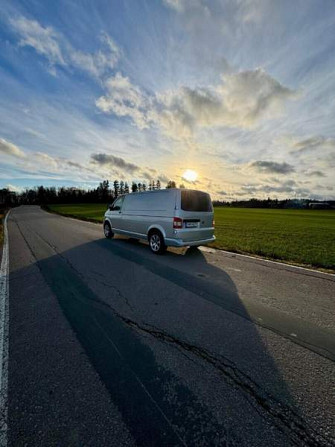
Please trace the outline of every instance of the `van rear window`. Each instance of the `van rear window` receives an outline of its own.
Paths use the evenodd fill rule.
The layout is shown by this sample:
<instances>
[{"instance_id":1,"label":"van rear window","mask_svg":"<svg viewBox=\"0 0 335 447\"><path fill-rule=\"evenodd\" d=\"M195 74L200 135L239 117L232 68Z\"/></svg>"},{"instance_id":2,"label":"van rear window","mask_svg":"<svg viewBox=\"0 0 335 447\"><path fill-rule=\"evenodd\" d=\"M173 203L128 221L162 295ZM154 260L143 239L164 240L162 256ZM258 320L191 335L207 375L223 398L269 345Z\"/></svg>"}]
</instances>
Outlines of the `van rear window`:
<instances>
[{"instance_id":1,"label":"van rear window","mask_svg":"<svg viewBox=\"0 0 335 447\"><path fill-rule=\"evenodd\" d=\"M181 209L185 211L207 212L211 212L213 209L211 200L209 194L198 191L182 190L181 193Z\"/></svg>"}]
</instances>

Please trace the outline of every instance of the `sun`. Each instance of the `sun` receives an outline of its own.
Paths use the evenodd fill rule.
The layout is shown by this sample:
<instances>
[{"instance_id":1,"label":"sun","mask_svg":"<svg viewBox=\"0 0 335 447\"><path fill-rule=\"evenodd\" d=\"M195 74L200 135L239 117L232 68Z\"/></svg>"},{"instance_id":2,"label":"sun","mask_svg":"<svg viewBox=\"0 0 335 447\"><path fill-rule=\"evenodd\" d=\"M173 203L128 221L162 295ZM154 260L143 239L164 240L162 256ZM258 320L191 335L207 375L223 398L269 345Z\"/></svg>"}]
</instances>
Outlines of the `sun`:
<instances>
[{"instance_id":1,"label":"sun","mask_svg":"<svg viewBox=\"0 0 335 447\"><path fill-rule=\"evenodd\" d=\"M192 170L188 169L183 173L182 178L188 182L192 182L192 183L196 181L198 177L198 173Z\"/></svg>"}]
</instances>

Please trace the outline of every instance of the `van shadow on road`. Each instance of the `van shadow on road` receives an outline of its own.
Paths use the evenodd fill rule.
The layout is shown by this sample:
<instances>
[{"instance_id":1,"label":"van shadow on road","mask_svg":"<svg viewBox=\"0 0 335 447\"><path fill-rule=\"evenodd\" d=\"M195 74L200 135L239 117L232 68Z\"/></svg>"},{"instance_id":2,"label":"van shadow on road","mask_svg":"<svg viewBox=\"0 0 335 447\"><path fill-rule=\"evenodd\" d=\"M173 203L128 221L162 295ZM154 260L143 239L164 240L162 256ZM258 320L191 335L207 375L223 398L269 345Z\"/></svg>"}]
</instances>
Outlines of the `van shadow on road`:
<instances>
[{"instance_id":1,"label":"van shadow on road","mask_svg":"<svg viewBox=\"0 0 335 447\"><path fill-rule=\"evenodd\" d=\"M327 446L327 441L309 425L295 404L288 388L253 324L241 324L242 339L237 326L222 343L229 345L235 360L250 348L261 359L264 375L256 381L248 369L227 357L214 354L207 349L160 328L157 324L153 326L123 315L113 305L113 292L108 301L100 297L85 279L84 272L91 268L99 271L109 281L127 281L127 270L118 271L118 258L141 266L158 277L214 303L235 315L248 319L248 313L241 302L234 284L227 273L207 263L202 253L196 249L187 250L183 255L169 252L161 258L154 257L144 245L118 240L112 241L101 239L72 248L64 252L51 255L51 244L41 237L37 231L26 235L30 248L37 260L37 266L51 290L57 298L63 312L121 414L138 446L202 446L283 445ZM239 393L246 406L235 410L241 412L242 426L230 426L229 418L224 409L225 396L221 396L222 410L218 416L178 377L178 368L172 370L161 365L141 334L153 337L157 342L164 344L214 368L226 385ZM16 383L10 360L10 392L19 395L22 388L37 386L29 377L29 365L35 358L26 358L21 365L27 371L25 383ZM22 300L10 302L10 314L14 320L17 313L23 314L25 308L33 305L34 293ZM16 399L15 406L9 403L9 421L19 418L22 411L31 405L28 401ZM16 278L29 275L30 267L11 273ZM40 341L48 339L45 331L53 329L40 326ZM170 400L165 393L173 383L174 397ZM34 424L30 421L21 430L34 431ZM249 427L251 421L257 421L260 427ZM12 328L10 335L15 341L17 334ZM41 342L42 351L51 348ZM220 280L212 285L210 279L215 277ZM46 385L42 376L38 387ZM29 337L29 327L20 329L27 332L25 336ZM36 312L36 325L40 324ZM257 429L268 432L257 433ZM81 403L74 403L74 409ZM216 388L214 383L208 388ZM181 266L184 262L184 272Z\"/></svg>"}]
</instances>

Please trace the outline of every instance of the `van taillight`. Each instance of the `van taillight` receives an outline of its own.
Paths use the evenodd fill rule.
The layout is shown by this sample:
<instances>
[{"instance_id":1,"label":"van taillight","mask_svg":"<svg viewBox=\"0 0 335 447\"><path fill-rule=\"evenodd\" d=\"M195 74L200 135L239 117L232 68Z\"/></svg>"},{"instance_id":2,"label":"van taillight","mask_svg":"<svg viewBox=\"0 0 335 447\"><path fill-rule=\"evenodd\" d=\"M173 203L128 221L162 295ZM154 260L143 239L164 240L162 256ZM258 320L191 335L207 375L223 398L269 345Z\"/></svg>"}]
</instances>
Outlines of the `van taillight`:
<instances>
[{"instance_id":1,"label":"van taillight","mask_svg":"<svg viewBox=\"0 0 335 447\"><path fill-rule=\"evenodd\" d=\"M178 229L182 228L182 226L183 222L182 219L178 217L174 217L173 222L173 228Z\"/></svg>"}]
</instances>

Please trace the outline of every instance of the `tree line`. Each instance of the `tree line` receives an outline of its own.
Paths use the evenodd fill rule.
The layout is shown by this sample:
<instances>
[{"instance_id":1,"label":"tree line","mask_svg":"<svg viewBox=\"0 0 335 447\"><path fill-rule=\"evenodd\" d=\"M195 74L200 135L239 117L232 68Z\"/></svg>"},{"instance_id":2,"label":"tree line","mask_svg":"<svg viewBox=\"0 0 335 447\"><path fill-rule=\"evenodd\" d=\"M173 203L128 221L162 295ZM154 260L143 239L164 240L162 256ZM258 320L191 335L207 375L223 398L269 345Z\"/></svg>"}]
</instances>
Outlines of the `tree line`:
<instances>
[{"instance_id":1,"label":"tree line","mask_svg":"<svg viewBox=\"0 0 335 447\"><path fill-rule=\"evenodd\" d=\"M132 182L131 185L124 181L115 180L111 183L107 180L102 180L97 188L89 189L83 189L72 187L59 187L61 188L39 186L31 189L27 189L20 193L14 192L7 189L0 189L0 208L4 208L24 204L35 204L39 205L48 204L89 203L112 203L119 195L124 194L161 189L161 183L159 180L155 181L150 181L149 184ZM217 207L260 208L286 209L290 208L313 209L335 209L335 201L330 200L326 202L318 200L306 199L285 199L281 200L268 198L264 200L255 198L245 200L238 200L228 201L214 200L213 205ZM169 180L164 188L174 188L177 186L175 181ZM184 185L179 185L180 188L184 188Z\"/></svg>"},{"instance_id":2,"label":"tree line","mask_svg":"<svg viewBox=\"0 0 335 447\"><path fill-rule=\"evenodd\" d=\"M218 207L246 208L253 208L276 209L335 209L335 201L331 200L326 202L324 201L308 199L282 199L282 200L267 198L268 199L263 199L251 198L253 199L243 200L224 201L214 200L213 202L213 206Z\"/></svg>"},{"instance_id":3,"label":"tree line","mask_svg":"<svg viewBox=\"0 0 335 447\"><path fill-rule=\"evenodd\" d=\"M98 188L88 189L84 189L72 187L46 187L42 185L30 189L26 189L20 193L15 192L5 189L0 190L0 206L15 206L21 204L37 204L41 205L46 204L69 203L109 203L114 201L119 195L124 194L155 190L161 189L161 183L159 179L156 181L151 181L147 184L144 182L132 182L130 186L126 181L115 180L110 183L107 179L100 182ZM169 181L164 188L176 188L176 182L174 181ZM182 184L180 187L184 187Z\"/></svg>"}]
</instances>

